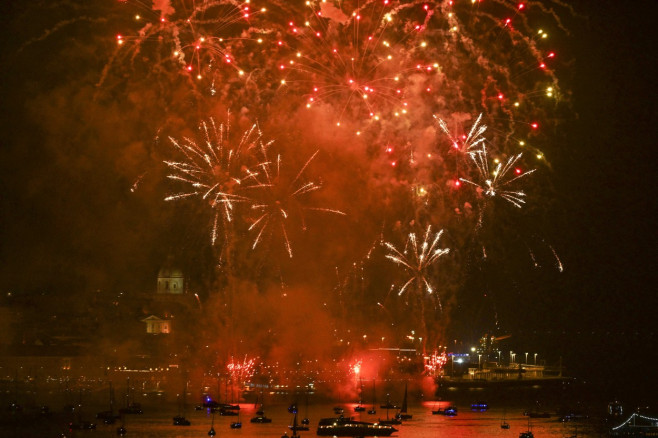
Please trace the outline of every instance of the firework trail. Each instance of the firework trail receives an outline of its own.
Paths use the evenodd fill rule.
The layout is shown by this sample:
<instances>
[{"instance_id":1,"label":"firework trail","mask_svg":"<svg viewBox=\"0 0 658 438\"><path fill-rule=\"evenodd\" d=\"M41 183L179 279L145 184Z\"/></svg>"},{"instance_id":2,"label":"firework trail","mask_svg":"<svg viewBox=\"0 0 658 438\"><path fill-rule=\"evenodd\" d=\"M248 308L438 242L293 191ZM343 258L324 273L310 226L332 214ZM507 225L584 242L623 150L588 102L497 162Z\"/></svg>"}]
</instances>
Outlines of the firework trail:
<instances>
[{"instance_id":1,"label":"firework trail","mask_svg":"<svg viewBox=\"0 0 658 438\"><path fill-rule=\"evenodd\" d=\"M248 231L256 231L256 236L253 242L252 249L256 248L266 235L272 236L275 229L280 230L287 253L292 259L293 251L286 225L290 222L290 212L296 212L301 220L302 230L306 230L304 211L317 211L345 215L345 213L334 209L306 206L301 203L310 193L321 189L321 184L314 181L304 179L303 174L313 159L317 156L319 151L316 151L304 164L292 181L287 182L285 176L281 174L282 159L278 154L274 163L266 160L261 164L261 182L254 188L260 188L258 200L251 205L251 209L259 215L250 227Z\"/></svg>"},{"instance_id":2,"label":"firework trail","mask_svg":"<svg viewBox=\"0 0 658 438\"><path fill-rule=\"evenodd\" d=\"M160 0L152 3L139 0L121 1L123 7L132 13L132 28L116 35L116 49L102 74L98 85L103 85L112 68L130 67L133 72L149 75L153 74L173 78L183 74L195 88L200 88L210 96L217 94L222 86L231 81L245 79L254 65L249 63L250 54L257 50L257 46L263 43L262 31L254 27L254 18L266 12L266 8L255 9L248 1L226 0L203 0L199 1L173 0Z\"/></svg>"},{"instance_id":3,"label":"firework trail","mask_svg":"<svg viewBox=\"0 0 658 438\"><path fill-rule=\"evenodd\" d=\"M243 133L238 142L233 144L230 134L228 121L218 125L211 119L198 126L202 139L198 142L186 137L181 141L169 136L171 142L185 159L181 161L164 161L170 170L168 178L183 183L187 190L167 196L165 201L172 201L190 198L197 198L210 207L214 214L211 236L213 246L217 239L218 229L221 224L225 225L234 221L236 204L251 204L252 200L244 194L248 188L258 184L258 171L264 165L255 160L255 151L266 147L263 143L262 134L256 123Z\"/></svg>"}]
</instances>

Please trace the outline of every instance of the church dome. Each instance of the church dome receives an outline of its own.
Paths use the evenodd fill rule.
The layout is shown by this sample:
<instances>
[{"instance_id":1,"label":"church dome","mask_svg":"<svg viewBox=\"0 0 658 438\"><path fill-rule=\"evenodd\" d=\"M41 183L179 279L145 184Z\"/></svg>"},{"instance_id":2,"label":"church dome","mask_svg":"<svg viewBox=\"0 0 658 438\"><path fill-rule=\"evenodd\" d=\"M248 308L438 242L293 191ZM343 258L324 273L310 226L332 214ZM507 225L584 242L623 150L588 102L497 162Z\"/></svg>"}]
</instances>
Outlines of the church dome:
<instances>
[{"instance_id":1,"label":"church dome","mask_svg":"<svg viewBox=\"0 0 658 438\"><path fill-rule=\"evenodd\" d=\"M175 294L177 295L185 293L184 286L184 278L183 271L174 265L172 256L170 256L165 264L158 272L157 285L157 294Z\"/></svg>"},{"instance_id":2,"label":"church dome","mask_svg":"<svg viewBox=\"0 0 658 438\"><path fill-rule=\"evenodd\" d=\"M159 270L158 274L158 278L183 278L184 276L182 270L176 267L172 266L164 266Z\"/></svg>"}]
</instances>

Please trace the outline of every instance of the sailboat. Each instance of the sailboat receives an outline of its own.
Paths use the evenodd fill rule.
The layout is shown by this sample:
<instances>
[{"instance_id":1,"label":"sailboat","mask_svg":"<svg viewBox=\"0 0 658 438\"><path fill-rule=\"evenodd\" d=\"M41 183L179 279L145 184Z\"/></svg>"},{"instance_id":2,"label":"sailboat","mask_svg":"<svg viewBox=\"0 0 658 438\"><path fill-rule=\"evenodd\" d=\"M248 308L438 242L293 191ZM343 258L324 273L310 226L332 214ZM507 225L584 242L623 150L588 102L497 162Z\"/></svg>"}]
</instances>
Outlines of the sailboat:
<instances>
[{"instance_id":1,"label":"sailboat","mask_svg":"<svg viewBox=\"0 0 658 438\"><path fill-rule=\"evenodd\" d=\"M309 431L309 426L306 424L299 425L297 422L298 408L296 402L288 407L288 412L293 413L293 418L292 423L287 427L292 430L293 434L292 436L294 437L298 436L296 431Z\"/></svg>"},{"instance_id":2,"label":"sailboat","mask_svg":"<svg viewBox=\"0 0 658 438\"><path fill-rule=\"evenodd\" d=\"M292 436L289 438L301 438L297 433L298 431L303 430L307 431L309 430L308 426L299 426L297 422L297 412L298 412L296 403L288 407L288 411L294 414L293 417L292 423L289 427L292 431ZM282 437L289 437L286 432Z\"/></svg>"},{"instance_id":3,"label":"sailboat","mask_svg":"<svg viewBox=\"0 0 658 438\"><path fill-rule=\"evenodd\" d=\"M308 403L309 405L308 391L306 391L305 398L305 417L302 419L301 424L307 426L310 424L310 420L308 416Z\"/></svg>"},{"instance_id":4,"label":"sailboat","mask_svg":"<svg viewBox=\"0 0 658 438\"><path fill-rule=\"evenodd\" d=\"M213 411L212 416L211 423L211 427L208 432L208 436L213 437L216 435L216 432L214 428L214 417L215 415Z\"/></svg>"},{"instance_id":5,"label":"sailboat","mask_svg":"<svg viewBox=\"0 0 658 438\"><path fill-rule=\"evenodd\" d=\"M250 422L253 423L271 423L273 420L269 418L264 415L263 405L264 399L261 393L261 397L260 401L261 401L258 411L256 413L256 417L251 418Z\"/></svg>"},{"instance_id":6,"label":"sailboat","mask_svg":"<svg viewBox=\"0 0 658 438\"><path fill-rule=\"evenodd\" d=\"M114 407L115 399L114 390L111 382L109 382L109 410L105 411L98 412L96 415L96 419L100 419L103 420L104 424L114 424L119 417L119 416L114 414Z\"/></svg>"},{"instance_id":7,"label":"sailboat","mask_svg":"<svg viewBox=\"0 0 658 438\"><path fill-rule=\"evenodd\" d=\"M520 433L519 438L534 438L534 435L532 431L531 432L530 418L529 416L528 421L528 430Z\"/></svg>"},{"instance_id":8,"label":"sailboat","mask_svg":"<svg viewBox=\"0 0 658 438\"><path fill-rule=\"evenodd\" d=\"M500 428L503 429L510 429L510 427L509 423L506 422L505 417L505 411L503 411L503 417L501 421Z\"/></svg>"},{"instance_id":9,"label":"sailboat","mask_svg":"<svg viewBox=\"0 0 658 438\"><path fill-rule=\"evenodd\" d=\"M131 402L131 396L130 377L127 378L126 400L126 407L120 409L119 412L121 414L142 414L143 412L139 403L134 403L134 391L132 391L133 396L133 400Z\"/></svg>"},{"instance_id":10,"label":"sailboat","mask_svg":"<svg viewBox=\"0 0 658 438\"><path fill-rule=\"evenodd\" d=\"M367 414L368 413L370 415L375 415L376 413L375 405L376 403L376 395L375 384L376 380L374 378L373 381L373 402L372 409L368 410Z\"/></svg>"},{"instance_id":11,"label":"sailboat","mask_svg":"<svg viewBox=\"0 0 658 438\"><path fill-rule=\"evenodd\" d=\"M69 430L89 430L96 429L96 424L91 422L85 421L82 420L82 388L79 391L79 399L77 413L77 421L73 421L69 423Z\"/></svg>"},{"instance_id":12,"label":"sailboat","mask_svg":"<svg viewBox=\"0 0 658 438\"><path fill-rule=\"evenodd\" d=\"M185 418L184 413L185 415L185 404L187 389L187 381L184 387L182 398L182 403L179 407L179 414L173 418L173 426L190 426L191 422Z\"/></svg>"},{"instance_id":13,"label":"sailboat","mask_svg":"<svg viewBox=\"0 0 658 438\"><path fill-rule=\"evenodd\" d=\"M240 414L238 410L238 415L237 421L233 422L230 423L230 428L233 429L241 429L242 427L242 423L240 419ZM271 420L270 421L271 423Z\"/></svg>"},{"instance_id":14,"label":"sailboat","mask_svg":"<svg viewBox=\"0 0 658 438\"><path fill-rule=\"evenodd\" d=\"M362 401L363 385L361 377L359 380L360 384L359 391L359 400L358 405L354 408L354 412L362 412L366 410L366 408L362 405Z\"/></svg>"},{"instance_id":15,"label":"sailboat","mask_svg":"<svg viewBox=\"0 0 658 438\"><path fill-rule=\"evenodd\" d=\"M408 420L412 418L412 415L407 413L407 384L405 381L405 388L402 406L399 412L396 417L401 420Z\"/></svg>"},{"instance_id":16,"label":"sailboat","mask_svg":"<svg viewBox=\"0 0 658 438\"><path fill-rule=\"evenodd\" d=\"M389 418L389 406L395 406L390 403L390 400L387 394L387 401L386 405L381 405L382 408L386 407L386 420L382 420L382 419L379 420L379 424L386 425L397 425L401 424L401 420L397 418L397 416L393 418Z\"/></svg>"}]
</instances>

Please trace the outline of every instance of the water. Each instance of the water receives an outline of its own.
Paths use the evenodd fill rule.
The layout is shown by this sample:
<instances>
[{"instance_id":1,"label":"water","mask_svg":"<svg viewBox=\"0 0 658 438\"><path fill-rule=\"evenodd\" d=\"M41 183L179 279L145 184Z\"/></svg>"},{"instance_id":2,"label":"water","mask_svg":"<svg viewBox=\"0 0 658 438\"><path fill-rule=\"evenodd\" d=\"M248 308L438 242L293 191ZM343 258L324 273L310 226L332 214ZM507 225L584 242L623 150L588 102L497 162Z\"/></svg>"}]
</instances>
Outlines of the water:
<instances>
[{"instance_id":1,"label":"water","mask_svg":"<svg viewBox=\"0 0 658 438\"><path fill-rule=\"evenodd\" d=\"M414 418L396 427L399 431L392 436L407 438L453 437L457 438L480 437L517 437L530 426L536 438L547 437L597 437L606 435L596 430L597 420L563 423L556 416L546 419L530 419L523 415L523 408L513 407L493 407L485 412L471 412L469 406L457 404L459 412L456 418L430 414L432 410L448 406L447 402L436 403L425 402L409 406L409 412ZM179 413L176 403L159 403L144 406L144 415L126 415L125 426L128 432L126 437L155 438L206 437L212 423L212 415L206 411L196 411L190 406L184 414L192 423L190 427L173 426L171 418ZM65 425L72 417L56 412L49 418L40 418L26 410L22 413L12 414L2 413L0 425L0 436L21 438L42 437L59 437L62 432L68 437L91 438L117 437L116 430L120 424L110 425L98 424L96 431L67 431ZM265 405L265 415L273 420L271 424L252 424L248 421L257 413L253 404L242 404L240 413L243 429L233 430L229 426L237 417L214 415L214 428L218 437L254 438L259 437L280 437L286 432L291 435L288 425L292 422L292 415L287 412L288 404ZM308 407L300 406L299 420L307 416L311 419L309 432L300 432L301 437L314 437L319 419L333 416L333 404L316 404ZM380 418L386 418L386 410L377 407L377 415L353 412L354 404L344 404L345 414L364 421L375 421ZM90 407L86 409L82 419L94 421L95 409ZM510 425L510 430L499 428L503 417ZM101 406L98 410L107 409Z\"/></svg>"}]
</instances>

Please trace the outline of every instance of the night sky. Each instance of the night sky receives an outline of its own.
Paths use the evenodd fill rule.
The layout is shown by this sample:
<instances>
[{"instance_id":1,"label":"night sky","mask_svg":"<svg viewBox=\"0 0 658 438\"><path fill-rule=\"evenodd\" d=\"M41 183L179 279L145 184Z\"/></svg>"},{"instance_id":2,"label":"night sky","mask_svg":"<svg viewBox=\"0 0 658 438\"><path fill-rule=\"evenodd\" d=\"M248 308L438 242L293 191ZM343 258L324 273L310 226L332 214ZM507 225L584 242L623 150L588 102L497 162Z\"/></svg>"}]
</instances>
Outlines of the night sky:
<instances>
[{"instance_id":1,"label":"night sky","mask_svg":"<svg viewBox=\"0 0 658 438\"><path fill-rule=\"evenodd\" d=\"M488 262L476 264L455 230L448 221L442 243L458 247L438 273L459 270L446 284L446 334L472 342L492 327L512 334L518 350L535 345L554 359L562 355L570 372L603 382L643 384L626 373L656 379L655 281L656 242L653 179L656 104L654 28L648 2L607 1L577 1L574 13L561 18L570 35L561 32L552 43L559 55L555 69L566 103L553 112L549 132L539 139L551 161L526 188L530 205L519 215L514 207L496 206L494 226L482 232L481 237L499 236ZM213 278L213 251L208 242L210 215L192 202L164 202L166 195L181 189L165 179L170 172L162 161L176 155L167 137L194 136L194 125L211 115L222 121L227 108L219 99L203 103L178 76L164 71L167 81L152 82L155 73L136 62L134 69L111 68L104 83L101 79L116 47L116 34L131 26L111 0L87 2L3 2L0 11L2 37L0 94L1 98L0 261L1 293L43 294L72 300L99 290L132 293L153 290L156 274L168 255L173 253L188 275L191 286L205 297L218 281ZM282 281L307 302L327 300L336 284L335 266L346 277L352 263L360 262L381 233L397 244L403 241L406 224L424 214L401 214L412 204L395 200L406 188L399 174L392 173L365 140L347 154L342 153L347 137L326 133L332 128L300 117L287 119L286 106L280 102L259 107L257 99L232 109L238 132L259 118L266 138L275 140L293 177L316 150L321 151L304 172L323 185L308 205L346 211L346 216L310 213L303 233L296 217L291 234L296 257L289 261L277 236L240 266L254 273L250 279L262 290L275 290ZM367 273L381 279L368 283L376 297L357 297L374 303L385 295L391 269L380 247L373 254L381 259L363 264ZM533 269L527 261L527 246L537 244L544 269ZM413 138L423 148L432 147L441 134L433 131ZM555 269L549 249L554 248L565 268L562 274Z\"/></svg>"}]
</instances>

